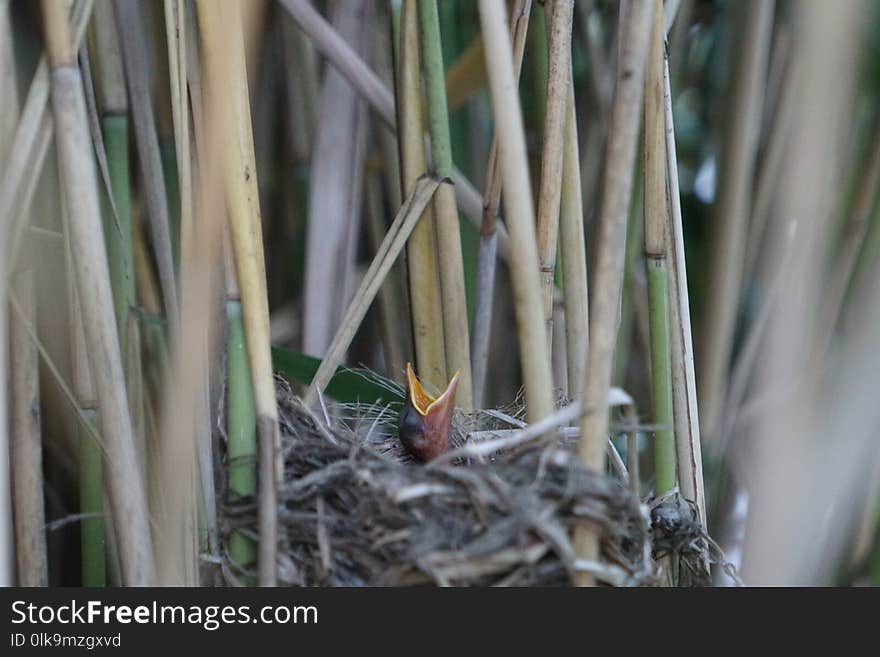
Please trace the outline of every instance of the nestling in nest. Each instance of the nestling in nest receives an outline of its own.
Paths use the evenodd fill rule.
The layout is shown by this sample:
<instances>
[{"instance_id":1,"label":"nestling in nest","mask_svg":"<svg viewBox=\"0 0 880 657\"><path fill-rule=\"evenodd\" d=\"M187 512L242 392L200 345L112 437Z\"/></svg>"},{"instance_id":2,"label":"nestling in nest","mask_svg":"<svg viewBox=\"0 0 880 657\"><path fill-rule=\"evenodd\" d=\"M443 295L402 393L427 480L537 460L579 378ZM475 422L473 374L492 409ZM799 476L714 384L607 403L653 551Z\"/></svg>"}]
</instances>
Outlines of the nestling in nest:
<instances>
[{"instance_id":1,"label":"nestling in nest","mask_svg":"<svg viewBox=\"0 0 880 657\"><path fill-rule=\"evenodd\" d=\"M279 582L293 585L366 586L449 585L569 585L580 568L593 572L601 582L619 586L657 584L648 510L619 480L587 471L578 460L571 439L543 438L493 454L490 460L435 458L464 442L469 432L511 429L506 415L486 410L466 414L454 409L455 378L437 399L427 394L409 367L407 401L399 412L387 406L354 405L325 410L319 419L280 378L278 392L284 473L280 491ZM591 522L602 527L602 564L579 562L569 538L576 524ZM251 500L226 507L225 534L237 529L256 538L256 506ZM227 562L224 571L231 582L246 576L240 565Z\"/></svg>"}]
</instances>

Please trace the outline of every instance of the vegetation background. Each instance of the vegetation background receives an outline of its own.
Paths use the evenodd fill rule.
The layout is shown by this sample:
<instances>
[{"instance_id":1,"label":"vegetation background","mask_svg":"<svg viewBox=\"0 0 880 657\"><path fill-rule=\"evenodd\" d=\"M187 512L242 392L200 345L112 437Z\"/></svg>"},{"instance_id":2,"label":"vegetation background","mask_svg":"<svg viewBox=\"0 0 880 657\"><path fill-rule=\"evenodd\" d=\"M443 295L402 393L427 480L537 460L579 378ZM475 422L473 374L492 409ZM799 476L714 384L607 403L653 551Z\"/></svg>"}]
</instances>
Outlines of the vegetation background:
<instances>
[{"instance_id":1,"label":"vegetation background","mask_svg":"<svg viewBox=\"0 0 880 657\"><path fill-rule=\"evenodd\" d=\"M400 403L406 362L413 362L427 388L439 392L459 369L459 408L523 407L530 424L580 402L577 426L583 463L605 472L608 435L644 497L680 489L748 584L880 584L880 284L880 14L865 0L326 0L155 0L0 0L0 552L1 582L31 585L200 584L213 563L258 563L261 584L275 582L279 427L273 370L295 382L306 399L338 413L337 402ZM223 535L217 521L225 499L258 499L260 536ZM575 537L581 556L595 555L597 536L589 529ZM608 411L611 386L626 390L632 403Z\"/></svg>"}]
</instances>

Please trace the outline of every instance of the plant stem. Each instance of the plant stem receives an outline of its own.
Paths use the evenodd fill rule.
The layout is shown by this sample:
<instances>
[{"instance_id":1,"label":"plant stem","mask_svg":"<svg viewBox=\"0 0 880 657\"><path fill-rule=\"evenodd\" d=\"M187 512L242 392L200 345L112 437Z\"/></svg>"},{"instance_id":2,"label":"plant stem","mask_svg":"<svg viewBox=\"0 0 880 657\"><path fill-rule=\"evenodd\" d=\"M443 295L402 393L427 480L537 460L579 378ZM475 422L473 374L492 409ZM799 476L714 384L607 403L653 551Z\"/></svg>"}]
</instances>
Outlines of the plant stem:
<instances>
[{"instance_id":1,"label":"plant stem","mask_svg":"<svg viewBox=\"0 0 880 657\"><path fill-rule=\"evenodd\" d=\"M467 309L459 220L455 202L455 192L452 186L444 185L439 188L434 201L444 334L447 373L460 371L456 404L465 409L472 409L473 401ZM436 175L442 178L451 178L453 171L453 160L446 98L445 81L437 0L418 0L422 60L425 82L433 165Z\"/></svg>"},{"instance_id":2,"label":"plant stem","mask_svg":"<svg viewBox=\"0 0 880 657\"><path fill-rule=\"evenodd\" d=\"M550 17L548 66L546 102L537 221L537 239L545 321L547 328L548 344L551 344L555 263L559 228L563 170L564 140L568 120L569 90L571 83L571 41L573 0L554 0Z\"/></svg>"},{"instance_id":3,"label":"plant stem","mask_svg":"<svg viewBox=\"0 0 880 657\"><path fill-rule=\"evenodd\" d=\"M119 342L112 309L113 303L100 212L94 163L88 130L81 75L75 66L66 12L66 3L58 0L43 0L47 47L52 74L52 91L57 143L66 203L69 216L70 239L89 355L95 375L98 402L101 410L114 521L119 540L124 582L130 585L146 585L153 582L153 562L145 497L136 455L134 435L128 408Z\"/></svg>"},{"instance_id":4,"label":"plant stem","mask_svg":"<svg viewBox=\"0 0 880 657\"><path fill-rule=\"evenodd\" d=\"M496 129L498 137L498 156L501 166L504 199L511 236L511 270L523 373L527 415L530 422L535 422L553 412L552 378L545 325L543 319L534 214L522 117L517 90L512 47L506 21L506 10L502 0L480 0L479 6Z\"/></svg>"},{"instance_id":5,"label":"plant stem","mask_svg":"<svg viewBox=\"0 0 880 657\"><path fill-rule=\"evenodd\" d=\"M487 170L483 200L483 214L478 255L474 325L472 337L473 389L475 408L483 408L490 349L490 339L495 287L496 258L498 250L498 218L501 199L501 171L498 160L498 135L494 134L492 142ZM511 15L511 27L515 84L519 86L527 37L531 5L531 0L517 0ZM485 52L481 46L481 55Z\"/></svg>"},{"instance_id":6,"label":"plant stem","mask_svg":"<svg viewBox=\"0 0 880 657\"><path fill-rule=\"evenodd\" d=\"M445 351L444 324L438 319L442 314L441 289L437 264L436 223L433 209L429 206L414 229L407 246L407 262L409 278L409 293L416 362L421 379L438 390L443 390L448 382ZM402 193L411 188L419 176L427 170L422 112L423 108L418 41L418 22L416 0L405 0L402 8L400 26L400 57L398 81L398 139L400 154Z\"/></svg>"},{"instance_id":7,"label":"plant stem","mask_svg":"<svg viewBox=\"0 0 880 657\"><path fill-rule=\"evenodd\" d=\"M11 439L10 452L14 509L17 582L18 586L48 586L48 564L45 531L45 512L44 508L39 383L39 358L35 342L28 333L27 326L35 326L36 305L32 270L24 270L13 277L11 290L19 305L22 315L13 317L10 323L11 413Z\"/></svg>"},{"instance_id":8,"label":"plant stem","mask_svg":"<svg viewBox=\"0 0 880 657\"><path fill-rule=\"evenodd\" d=\"M588 310L589 306L582 196L581 189L581 173L574 87L573 83L568 89L568 103L563 162L560 217L560 231L565 313L566 349L568 388L568 398L576 399L580 397L585 376L586 361L589 341Z\"/></svg>"},{"instance_id":9,"label":"plant stem","mask_svg":"<svg viewBox=\"0 0 880 657\"><path fill-rule=\"evenodd\" d=\"M227 328L227 427L229 470L229 489L232 500L255 496L257 491L257 455L256 416L250 370L241 312L241 302L230 298L226 304ZM253 541L238 530L231 535L229 546L231 560L243 567L251 566L257 559L256 546Z\"/></svg>"},{"instance_id":10,"label":"plant stem","mask_svg":"<svg viewBox=\"0 0 880 657\"><path fill-rule=\"evenodd\" d=\"M268 301L256 171L240 14L236 8L199 0L197 5L204 57L207 64L209 99L231 99L232 106L221 115L225 119L223 147L224 174L231 233L241 297L244 324L257 412L261 471L259 505L260 527L260 585L274 585L276 580L277 531L277 493L281 477L280 440L274 378L271 362Z\"/></svg>"},{"instance_id":11,"label":"plant stem","mask_svg":"<svg viewBox=\"0 0 880 657\"><path fill-rule=\"evenodd\" d=\"M669 317L668 238L669 212L667 190L667 171L663 82L664 55L663 10L662 0L651 0L654 4L651 43L645 77L644 114L644 191L645 253L647 269L650 331L653 422L658 427L654 432L655 495L659 496L673 489L676 482L676 457L673 427L673 409Z\"/></svg>"},{"instance_id":12,"label":"plant stem","mask_svg":"<svg viewBox=\"0 0 880 657\"><path fill-rule=\"evenodd\" d=\"M604 472L608 434L608 391L610 386L617 325L617 315L622 283L628 211L631 197L641 104L644 88L644 75L653 6L649 0L631 0L626 14L621 23L619 41L621 48L616 92L613 100L598 229L596 265L591 297L590 340L583 397L583 418L579 453L584 465L598 472ZM580 557L590 561L598 558L598 532L595 526L583 525L575 531L575 546ZM577 579L580 585L592 585L592 577L584 573Z\"/></svg>"}]
</instances>

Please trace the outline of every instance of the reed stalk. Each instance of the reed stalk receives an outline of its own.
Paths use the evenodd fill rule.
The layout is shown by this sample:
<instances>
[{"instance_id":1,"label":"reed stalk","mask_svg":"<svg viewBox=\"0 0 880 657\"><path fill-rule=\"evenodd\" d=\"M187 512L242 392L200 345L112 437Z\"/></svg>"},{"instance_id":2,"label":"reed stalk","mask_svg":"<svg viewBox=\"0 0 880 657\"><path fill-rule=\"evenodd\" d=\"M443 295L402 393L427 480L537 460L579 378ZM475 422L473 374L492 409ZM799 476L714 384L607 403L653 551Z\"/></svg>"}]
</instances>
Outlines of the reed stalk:
<instances>
[{"instance_id":1,"label":"reed stalk","mask_svg":"<svg viewBox=\"0 0 880 657\"><path fill-rule=\"evenodd\" d=\"M229 221L242 304L243 318L256 406L260 452L260 566L260 585L271 586L276 582L277 526L277 495L281 476L280 441L274 379L270 350L268 301L256 171L240 15L236 7L224 8L206 0L200 0L197 4L204 59L207 64L209 98L217 98L216 102L231 102L231 107L221 115L226 123L223 127L223 157Z\"/></svg>"},{"instance_id":2,"label":"reed stalk","mask_svg":"<svg viewBox=\"0 0 880 657\"><path fill-rule=\"evenodd\" d=\"M506 9L502 0L480 0L479 7L498 144L497 156L501 167L503 195L511 237L511 270L526 402L526 410L530 423L539 420L553 412L552 378L546 331L543 317L534 213L523 124L518 95L512 47L506 20Z\"/></svg>"},{"instance_id":3,"label":"reed stalk","mask_svg":"<svg viewBox=\"0 0 880 657\"><path fill-rule=\"evenodd\" d=\"M608 423L607 397L610 385L617 330L617 319L622 283L628 211L633 183L635 159L644 84L645 63L648 51L653 3L645 0L632 0L619 28L620 58L618 62L618 80L612 107L599 219L595 273L592 277L590 331L590 340L583 396L582 433L579 448L580 458L587 467L604 473ZM575 546L581 558L592 561L598 558L598 527L583 524L575 531ZM579 585L591 585L594 579L588 574L582 573L577 580Z\"/></svg>"},{"instance_id":4,"label":"reed stalk","mask_svg":"<svg viewBox=\"0 0 880 657\"><path fill-rule=\"evenodd\" d=\"M435 227L441 295L446 367L447 372L460 371L456 404L465 409L472 409L473 401L468 321L460 229L454 188L448 184L439 188L434 200ZM418 11L422 62L428 111L433 171L439 178L450 178L453 174L453 160L447 107L444 70L437 0L418 0Z\"/></svg>"},{"instance_id":5,"label":"reed stalk","mask_svg":"<svg viewBox=\"0 0 880 657\"><path fill-rule=\"evenodd\" d=\"M719 179L720 185L712 253L713 262L708 293L713 302L708 306L703 333L706 343L700 366L700 401L705 432L709 437L715 432L726 391L725 383L733 346L734 332L740 296L747 238L749 209L748 204L752 189L765 82L767 74L775 2L762 0L753 0L740 6L743 12L743 42L752 44L739 60L729 107L730 115Z\"/></svg>"},{"instance_id":6,"label":"reed stalk","mask_svg":"<svg viewBox=\"0 0 880 657\"><path fill-rule=\"evenodd\" d=\"M229 489L232 501L255 496L257 492L257 456L256 413L240 301L227 295L226 309L227 327L227 451L229 462ZM257 560L257 549L254 541L239 531L235 531L229 539L229 551L232 562L247 568Z\"/></svg>"},{"instance_id":7,"label":"reed stalk","mask_svg":"<svg viewBox=\"0 0 880 657\"><path fill-rule=\"evenodd\" d=\"M560 215L560 231L565 313L566 353L566 367L569 398L576 399L580 397L585 376L589 338L589 304L581 181L581 174L574 86L570 84L568 90L567 119L565 128Z\"/></svg>"},{"instance_id":8,"label":"reed stalk","mask_svg":"<svg viewBox=\"0 0 880 657\"><path fill-rule=\"evenodd\" d=\"M321 15L314 8L308 0L279 0L283 6L311 39L317 49L333 66L337 68L364 97L391 131L396 131L394 94ZM463 213L477 228L482 224L482 208L480 195L471 183L457 168L453 167L451 177L455 186L456 202ZM499 225L499 255L506 260L509 249L507 233Z\"/></svg>"},{"instance_id":9,"label":"reed stalk","mask_svg":"<svg viewBox=\"0 0 880 657\"><path fill-rule=\"evenodd\" d=\"M673 418L672 376L669 307L668 227L669 223L663 77L664 61L663 0L654 0L651 44L645 76L644 117L644 241L648 280L653 420L657 428L654 432L655 493L659 496L673 489L676 484L676 457Z\"/></svg>"},{"instance_id":10,"label":"reed stalk","mask_svg":"<svg viewBox=\"0 0 880 657\"><path fill-rule=\"evenodd\" d=\"M11 413L11 463L17 574L17 585L31 587L48 585L48 564L46 543L42 461L42 440L39 386L39 358L36 345L26 327L35 326L36 308L33 274L32 270L24 270L14 276L11 282L11 291L18 303L21 316L14 315L10 323Z\"/></svg>"},{"instance_id":11,"label":"reed stalk","mask_svg":"<svg viewBox=\"0 0 880 657\"><path fill-rule=\"evenodd\" d=\"M562 187L565 137L569 114L569 88L571 84L571 37L574 0L553 0L549 24L549 48L547 74L546 99L537 221L537 240L545 322L547 327L548 344L552 344L555 259L557 254Z\"/></svg>"},{"instance_id":12,"label":"reed stalk","mask_svg":"<svg viewBox=\"0 0 880 657\"><path fill-rule=\"evenodd\" d=\"M438 319L442 314L441 290L437 260L436 223L433 209L430 205L414 229L407 246L407 260L410 304L416 364L422 380L441 391L448 382L445 351L444 324ZM410 189L415 182L427 169L424 139L421 69L418 39L418 21L416 0L405 0L401 11L398 74L398 141L400 157L402 191Z\"/></svg>"},{"instance_id":13,"label":"reed stalk","mask_svg":"<svg viewBox=\"0 0 880 657\"><path fill-rule=\"evenodd\" d=\"M179 310L171 225L165 176L149 85L149 52L136 0L115 0L116 18L134 125L134 132L153 247L157 263L164 307L171 328L178 324Z\"/></svg>"},{"instance_id":14,"label":"reed stalk","mask_svg":"<svg viewBox=\"0 0 880 657\"><path fill-rule=\"evenodd\" d=\"M472 341L473 387L475 408L484 407L494 302L496 263L499 242L498 219L501 200L501 171L498 160L498 135L494 134L491 146L483 195L483 209L477 265L476 296ZM511 13L510 26L514 63L514 78L518 89L521 75L531 9L531 0L517 0ZM484 53L482 45L480 51Z\"/></svg>"},{"instance_id":15,"label":"reed stalk","mask_svg":"<svg viewBox=\"0 0 880 657\"><path fill-rule=\"evenodd\" d=\"M153 580L153 562L145 498L136 456L134 434L128 407L121 356L113 311L112 293L100 215L95 168L88 131L81 77L75 64L65 2L58 0L43 0L46 41L52 81L52 95L58 151L69 221L70 250L76 255L74 262L79 298L82 305L86 342L93 370L105 439L105 454L114 520L119 540L124 582L130 585L147 585Z\"/></svg>"},{"instance_id":16,"label":"reed stalk","mask_svg":"<svg viewBox=\"0 0 880 657\"><path fill-rule=\"evenodd\" d=\"M672 337L672 377L678 478L681 491L686 498L695 501L703 526L707 524L707 515L702 460L701 431L699 415L687 272L684 243L684 235L673 116L669 63L666 57L663 73L666 149L670 218L671 259L672 263L672 284L670 288L670 322Z\"/></svg>"},{"instance_id":17,"label":"reed stalk","mask_svg":"<svg viewBox=\"0 0 880 657\"><path fill-rule=\"evenodd\" d=\"M5 273L11 272L26 219L30 216L30 206L39 176L27 174L42 170L54 128L53 120L48 107L50 86L49 66L44 56L37 65L8 154L0 187L0 234L6 236L7 265ZM74 47L78 48L91 15L93 0L74 2L72 15Z\"/></svg>"}]
</instances>

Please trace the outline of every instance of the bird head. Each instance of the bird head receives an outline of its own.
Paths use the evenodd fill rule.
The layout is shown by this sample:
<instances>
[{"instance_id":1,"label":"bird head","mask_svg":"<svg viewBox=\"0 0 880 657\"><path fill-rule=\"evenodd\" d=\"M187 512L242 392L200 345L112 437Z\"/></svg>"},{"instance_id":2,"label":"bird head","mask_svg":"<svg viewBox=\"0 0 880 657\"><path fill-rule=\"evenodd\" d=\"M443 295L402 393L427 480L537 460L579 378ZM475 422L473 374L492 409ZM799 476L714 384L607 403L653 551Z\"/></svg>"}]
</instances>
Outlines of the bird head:
<instances>
[{"instance_id":1,"label":"bird head","mask_svg":"<svg viewBox=\"0 0 880 657\"><path fill-rule=\"evenodd\" d=\"M407 363L407 393L406 400L399 419L399 437L406 450L418 461L425 462L429 461L450 449L450 430L456 390L458 384L459 372L455 374L441 395L435 398L426 392L417 378L411 364Z\"/></svg>"}]
</instances>

